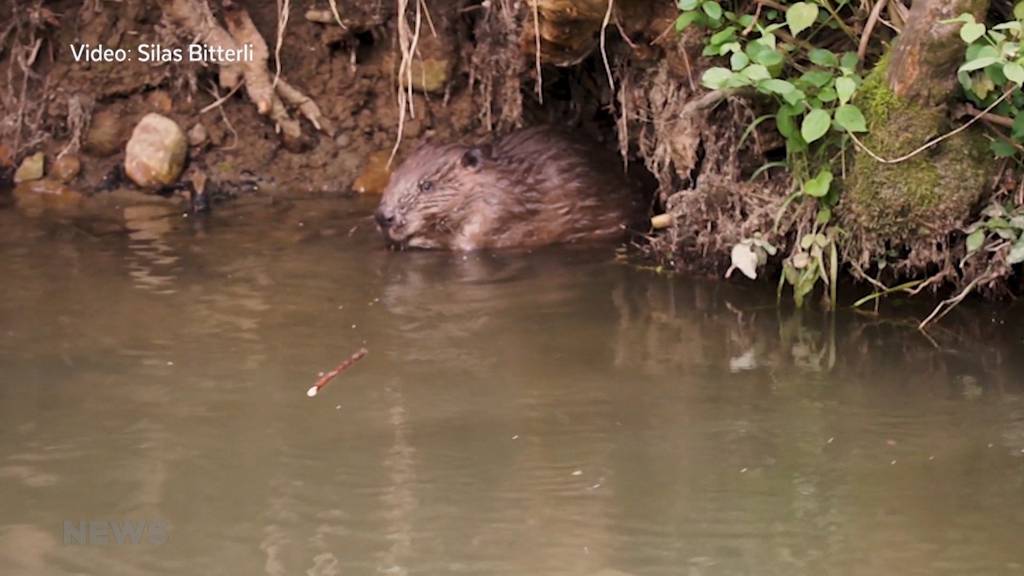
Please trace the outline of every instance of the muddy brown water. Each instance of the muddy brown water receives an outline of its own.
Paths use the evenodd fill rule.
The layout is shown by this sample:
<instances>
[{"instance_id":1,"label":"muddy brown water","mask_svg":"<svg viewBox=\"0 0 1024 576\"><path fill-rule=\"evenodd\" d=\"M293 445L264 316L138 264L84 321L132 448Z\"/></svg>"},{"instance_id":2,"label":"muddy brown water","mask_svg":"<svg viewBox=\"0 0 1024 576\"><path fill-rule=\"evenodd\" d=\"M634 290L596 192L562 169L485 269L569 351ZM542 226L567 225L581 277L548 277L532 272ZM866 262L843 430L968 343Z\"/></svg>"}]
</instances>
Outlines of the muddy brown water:
<instances>
[{"instance_id":1,"label":"muddy brown water","mask_svg":"<svg viewBox=\"0 0 1024 576\"><path fill-rule=\"evenodd\" d=\"M0 574L236 575L491 574L620 575L1018 574L1024 572L1024 336L1020 313L974 306L955 313L928 339L912 328L921 309L867 317L844 310L835 316L775 309L773 294L760 287L668 277L616 262L608 249L552 249L529 254L386 253L373 230L366 202L340 200L276 203L257 200L227 206L204 220L186 219L164 205L131 207L105 221L27 217L9 208L0 215ZM317 377L363 345L370 354L311 399L305 393Z\"/></svg>"}]
</instances>

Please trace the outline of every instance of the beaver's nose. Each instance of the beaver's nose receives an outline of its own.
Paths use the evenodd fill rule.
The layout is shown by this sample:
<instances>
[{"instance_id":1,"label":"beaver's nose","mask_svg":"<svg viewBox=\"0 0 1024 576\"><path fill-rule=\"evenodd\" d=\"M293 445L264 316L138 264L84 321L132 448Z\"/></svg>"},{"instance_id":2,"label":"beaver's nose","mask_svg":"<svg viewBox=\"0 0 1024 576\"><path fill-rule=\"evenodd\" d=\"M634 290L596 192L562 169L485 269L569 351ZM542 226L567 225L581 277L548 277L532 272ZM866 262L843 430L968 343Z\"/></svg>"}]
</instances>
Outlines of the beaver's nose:
<instances>
[{"instance_id":1,"label":"beaver's nose","mask_svg":"<svg viewBox=\"0 0 1024 576\"><path fill-rule=\"evenodd\" d=\"M387 230L393 225L395 221L395 217L382 209L378 209L375 213L375 219L378 224L383 230Z\"/></svg>"}]
</instances>

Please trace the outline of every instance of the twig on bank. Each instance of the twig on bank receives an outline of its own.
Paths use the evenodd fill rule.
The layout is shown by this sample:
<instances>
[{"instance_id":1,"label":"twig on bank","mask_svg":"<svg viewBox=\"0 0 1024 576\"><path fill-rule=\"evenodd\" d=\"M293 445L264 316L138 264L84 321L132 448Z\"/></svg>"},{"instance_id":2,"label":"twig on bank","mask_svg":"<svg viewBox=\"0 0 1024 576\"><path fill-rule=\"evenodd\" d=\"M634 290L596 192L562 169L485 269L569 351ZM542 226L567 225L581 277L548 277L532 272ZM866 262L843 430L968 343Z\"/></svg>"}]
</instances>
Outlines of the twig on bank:
<instances>
[{"instance_id":1,"label":"twig on bank","mask_svg":"<svg viewBox=\"0 0 1024 576\"><path fill-rule=\"evenodd\" d=\"M786 12L787 7L773 0L756 0L757 4L764 5L774 9L782 12Z\"/></svg>"},{"instance_id":2,"label":"twig on bank","mask_svg":"<svg viewBox=\"0 0 1024 576\"><path fill-rule=\"evenodd\" d=\"M217 98L210 104L206 106L199 111L199 115L202 115L216 108L221 106L233 95L234 95L243 84L243 82L239 82L225 95L223 97Z\"/></svg>"},{"instance_id":3,"label":"twig on bank","mask_svg":"<svg viewBox=\"0 0 1024 576\"><path fill-rule=\"evenodd\" d=\"M27 103L27 95L28 81L32 74L31 69L38 55L43 39L39 38L33 41L32 46L27 57L20 53L16 56L19 66L22 71L22 82L19 99L19 108L16 119L15 136L13 151L14 156L18 155L21 142L21 137ZM34 39L34 29L32 35Z\"/></svg>"},{"instance_id":4,"label":"twig on bank","mask_svg":"<svg viewBox=\"0 0 1024 576\"><path fill-rule=\"evenodd\" d=\"M234 128L223 107L218 104L216 107L219 111L222 119L232 135L232 141L231 145L223 148L225 151L234 149L237 145L239 138L237 131ZM226 96L222 99L220 96L218 87L216 82L210 81L211 88L207 91L216 99L215 105L228 97ZM232 91L232 94L242 83L240 81Z\"/></svg>"},{"instance_id":5,"label":"twig on bank","mask_svg":"<svg viewBox=\"0 0 1024 576\"><path fill-rule=\"evenodd\" d=\"M763 8L763 4L757 2L755 12L753 15L749 25L741 32L741 35L745 37L756 27L760 17Z\"/></svg>"},{"instance_id":6,"label":"twig on bank","mask_svg":"<svg viewBox=\"0 0 1024 576\"><path fill-rule=\"evenodd\" d=\"M335 20L341 28L346 29L348 28L342 21L337 7L336 0L328 0L332 15L333 15Z\"/></svg>"},{"instance_id":7,"label":"twig on bank","mask_svg":"<svg viewBox=\"0 0 1024 576\"><path fill-rule=\"evenodd\" d=\"M857 54L860 63L864 63L870 40L875 27L878 22L882 10L888 2L888 0L877 0L866 22L860 41Z\"/></svg>"},{"instance_id":8,"label":"twig on bank","mask_svg":"<svg viewBox=\"0 0 1024 576\"><path fill-rule=\"evenodd\" d=\"M282 66L280 53L282 48L284 35L286 30L290 14L290 0L277 0L278 15L277 28L277 34L275 48L275 75L271 87L272 91L276 89L280 79Z\"/></svg>"},{"instance_id":9,"label":"twig on bank","mask_svg":"<svg viewBox=\"0 0 1024 576\"><path fill-rule=\"evenodd\" d=\"M940 320L961 302L983 281L992 279L995 275L989 274L977 277L972 281L958 294L939 303L929 316L924 319L918 326L919 330L924 331L930 323Z\"/></svg>"},{"instance_id":10,"label":"twig on bank","mask_svg":"<svg viewBox=\"0 0 1024 576\"><path fill-rule=\"evenodd\" d=\"M532 8L534 24L535 48L535 70L537 78L536 83L536 92L540 104L543 104L543 90L541 54L541 40L539 22L539 0L532 0Z\"/></svg>"},{"instance_id":11,"label":"twig on bank","mask_svg":"<svg viewBox=\"0 0 1024 576\"><path fill-rule=\"evenodd\" d=\"M609 24L614 6L614 0L608 0L607 9L602 24L600 42L600 49L611 92L613 95L615 92L615 85L606 50L606 30Z\"/></svg>"},{"instance_id":12,"label":"twig on bank","mask_svg":"<svg viewBox=\"0 0 1024 576\"><path fill-rule=\"evenodd\" d=\"M989 112L984 112L969 104L965 104L958 108L958 116L969 115L969 116L980 117L985 121L997 125L1009 128L1013 128L1015 121L1011 118Z\"/></svg>"},{"instance_id":13,"label":"twig on bank","mask_svg":"<svg viewBox=\"0 0 1024 576\"><path fill-rule=\"evenodd\" d=\"M412 74L412 63L418 44L422 18L422 4L421 0L416 0L415 24L414 29L410 30L406 14L409 0L397 0L399 17L398 24L398 41L401 58L398 73L398 92L399 120L396 138L388 163L389 168L397 154L402 140L407 113L411 118L415 118L413 99Z\"/></svg>"}]
</instances>

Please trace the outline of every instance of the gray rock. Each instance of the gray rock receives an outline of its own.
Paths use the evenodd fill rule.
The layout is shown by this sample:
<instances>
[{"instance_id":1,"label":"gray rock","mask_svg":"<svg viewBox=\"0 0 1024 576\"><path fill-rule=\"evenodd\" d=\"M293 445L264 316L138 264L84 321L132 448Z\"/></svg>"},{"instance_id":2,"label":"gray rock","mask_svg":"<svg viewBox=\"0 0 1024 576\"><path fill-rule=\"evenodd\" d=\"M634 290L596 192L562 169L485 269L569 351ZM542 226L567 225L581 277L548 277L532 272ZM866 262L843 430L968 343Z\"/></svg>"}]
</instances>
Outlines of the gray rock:
<instances>
[{"instance_id":1,"label":"gray rock","mask_svg":"<svg viewBox=\"0 0 1024 576\"><path fill-rule=\"evenodd\" d=\"M14 182L17 183L32 181L41 179L44 174L44 168L45 156L43 152L38 152L24 159L14 174Z\"/></svg>"},{"instance_id":2,"label":"gray rock","mask_svg":"<svg viewBox=\"0 0 1024 576\"><path fill-rule=\"evenodd\" d=\"M209 135L205 126L201 123L197 123L188 131L188 136L189 144L194 147L202 146L204 144L209 140Z\"/></svg>"},{"instance_id":3,"label":"gray rock","mask_svg":"<svg viewBox=\"0 0 1024 576\"><path fill-rule=\"evenodd\" d=\"M81 167L81 163L79 157L75 154L69 153L55 160L51 168L52 175L62 182L66 183L71 181L80 173Z\"/></svg>"},{"instance_id":4,"label":"gray rock","mask_svg":"<svg viewBox=\"0 0 1024 576\"><path fill-rule=\"evenodd\" d=\"M169 185L175 182L181 174L186 159L188 144L187 137L178 124L169 118L155 113L150 113L143 117L136 126L126 146L125 173L134 182L142 188L157 188Z\"/></svg>"}]
</instances>

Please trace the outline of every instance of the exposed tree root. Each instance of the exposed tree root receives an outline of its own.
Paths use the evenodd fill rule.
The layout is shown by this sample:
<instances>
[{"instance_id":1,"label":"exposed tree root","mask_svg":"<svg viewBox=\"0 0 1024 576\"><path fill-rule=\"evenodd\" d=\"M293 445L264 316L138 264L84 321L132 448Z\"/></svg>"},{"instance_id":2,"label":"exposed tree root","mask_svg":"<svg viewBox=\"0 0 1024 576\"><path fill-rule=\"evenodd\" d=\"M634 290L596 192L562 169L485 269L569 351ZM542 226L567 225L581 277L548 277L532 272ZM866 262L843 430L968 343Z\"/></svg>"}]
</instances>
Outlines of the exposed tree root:
<instances>
[{"instance_id":1,"label":"exposed tree root","mask_svg":"<svg viewBox=\"0 0 1024 576\"><path fill-rule=\"evenodd\" d=\"M268 68L269 49L245 9L229 1L225 1L224 12L225 28L218 23L205 0L174 0L164 7L165 15L171 23L183 29L191 36L201 38L211 47L234 50L247 44L251 46L254 56L252 60L239 63L224 63L220 65L219 83L222 88L233 90L242 82L249 98L256 106L259 113L270 117L281 134L284 145L292 151L302 150L307 144L299 122L289 115L286 104L298 107L301 114L306 117L315 128L329 135L334 135L333 127L314 101L280 77L280 61L275 65L278 71L272 78ZM282 15L279 19L278 54L287 18ZM289 8L289 2L285 1L281 13Z\"/></svg>"},{"instance_id":2,"label":"exposed tree root","mask_svg":"<svg viewBox=\"0 0 1024 576\"><path fill-rule=\"evenodd\" d=\"M522 124L523 104L521 81L525 68L520 42L524 24L524 17L520 0L495 0L483 8L484 12L477 21L475 27L476 48L472 53L468 69L470 89L474 90L480 103L479 116L484 128L488 130L511 128Z\"/></svg>"},{"instance_id":3,"label":"exposed tree root","mask_svg":"<svg viewBox=\"0 0 1024 576\"><path fill-rule=\"evenodd\" d=\"M398 72L398 80L396 84L399 115L396 138L389 159L389 165L394 159L400 146L404 132L406 116L414 118L412 63L417 48L421 26L423 6L421 0L414 0L416 4L414 27L410 28L406 13L409 0L397 0L398 14L398 44L401 56Z\"/></svg>"}]
</instances>

